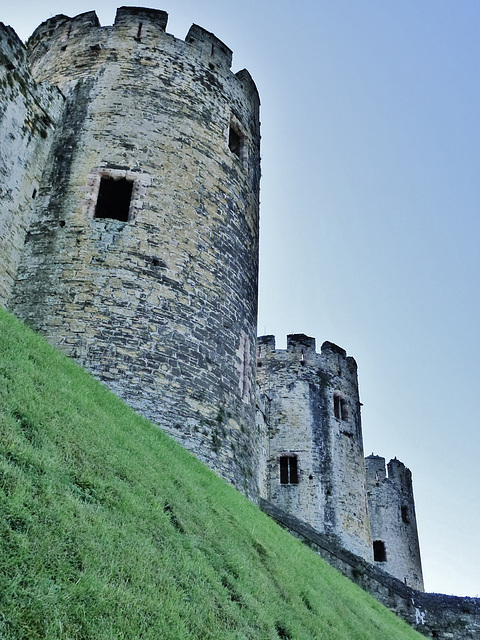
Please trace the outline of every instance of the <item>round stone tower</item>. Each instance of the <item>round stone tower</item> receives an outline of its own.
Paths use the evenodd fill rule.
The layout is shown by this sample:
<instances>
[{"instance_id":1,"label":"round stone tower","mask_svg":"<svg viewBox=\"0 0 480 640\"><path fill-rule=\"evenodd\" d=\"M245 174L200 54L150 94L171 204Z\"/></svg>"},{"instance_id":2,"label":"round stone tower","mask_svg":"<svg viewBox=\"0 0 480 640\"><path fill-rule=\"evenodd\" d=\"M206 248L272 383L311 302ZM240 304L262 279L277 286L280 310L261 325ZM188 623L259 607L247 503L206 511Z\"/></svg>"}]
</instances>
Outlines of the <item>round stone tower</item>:
<instances>
[{"instance_id":1,"label":"round stone tower","mask_svg":"<svg viewBox=\"0 0 480 640\"><path fill-rule=\"evenodd\" d=\"M369 509L373 542L374 561L376 565L402 581L409 586L420 591L424 590L419 543L416 519L411 471L401 462L395 458L388 463L386 473L385 458L373 455L365 458Z\"/></svg>"},{"instance_id":2,"label":"round stone tower","mask_svg":"<svg viewBox=\"0 0 480 640\"><path fill-rule=\"evenodd\" d=\"M138 411L161 426L216 471L252 497L257 493L259 436L254 427L255 394L254 381L257 299L259 180L259 97L248 71L231 72L232 53L217 37L194 24L184 41L166 33L166 12L126 6L118 10L114 26L101 27L94 11L71 18L59 15L42 24L27 43L33 78L59 87L67 100L36 195L36 206L11 304L18 315L97 376Z\"/></svg>"},{"instance_id":3,"label":"round stone tower","mask_svg":"<svg viewBox=\"0 0 480 640\"><path fill-rule=\"evenodd\" d=\"M284 510L307 522L317 530L330 536L347 549L369 561L373 558L367 504L365 470L356 363L343 349L329 342L322 344L321 353L316 354L315 339L301 334L287 336L287 350L276 350L274 336L263 336L258 339L257 358L257 379L260 387L267 430L267 463L266 498Z\"/></svg>"}]
</instances>

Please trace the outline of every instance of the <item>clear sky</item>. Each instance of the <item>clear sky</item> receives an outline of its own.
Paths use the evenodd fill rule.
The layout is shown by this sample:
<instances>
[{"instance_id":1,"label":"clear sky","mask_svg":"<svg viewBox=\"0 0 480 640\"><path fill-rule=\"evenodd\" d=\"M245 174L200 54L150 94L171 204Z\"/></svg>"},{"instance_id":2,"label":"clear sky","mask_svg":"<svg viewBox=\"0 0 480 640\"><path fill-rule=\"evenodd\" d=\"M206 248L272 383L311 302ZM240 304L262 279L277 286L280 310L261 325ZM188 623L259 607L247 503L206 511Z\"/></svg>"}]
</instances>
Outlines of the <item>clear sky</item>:
<instances>
[{"instance_id":1,"label":"clear sky","mask_svg":"<svg viewBox=\"0 0 480 640\"><path fill-rule=\"evenodd\" d=\"M294 3L281 0L153 0L145 5L169 12L168 31L183 39L193 22L213 32L234 51L234 71L247 67L257 84L262 102L261 254L259 334L276 334L278 347L285 348L287 333L305 333L317 338L317 350L325 339L344 347L358 362L366 453L398 458L412 469L426 590L459 595L480 595L480 465L480 307L478 298L480 213L480 3L476 0L300 0ZM21 0L4 4L0 17L24 39L44 20L60 12L72 16L95 8L102 25L112 24L119 0Z\"/></svg>"}]
</instances>

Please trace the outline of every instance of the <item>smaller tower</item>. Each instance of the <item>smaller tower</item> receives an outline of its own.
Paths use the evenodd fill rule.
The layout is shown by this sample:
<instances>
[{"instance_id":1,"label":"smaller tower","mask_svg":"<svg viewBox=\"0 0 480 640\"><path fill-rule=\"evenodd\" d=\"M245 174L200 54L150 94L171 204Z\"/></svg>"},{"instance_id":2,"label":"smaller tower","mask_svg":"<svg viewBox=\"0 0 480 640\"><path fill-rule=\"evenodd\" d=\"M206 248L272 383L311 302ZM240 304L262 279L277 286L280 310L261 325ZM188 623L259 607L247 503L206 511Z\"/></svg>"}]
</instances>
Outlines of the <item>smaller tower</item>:
<instances>
[{"instance_id":1,"label":"smaller tower","mask_svg":"<svg viewBox=\"0 0 480 640\"><path fill-rule=\"evenodd\" d=\"M276 350L274 336L259 337L257 347L257 378L262 397L267 431L267 499L308 523L318 531L327 534L347 549L369 561L373 559L366 496L365 472L356 363L343 349L329 342L322 344L321 353L316 353L315 339L302 334L292 334L287 337L287 350Z\"/></svg>"},{"instance_id":2,"label":"smaller tower","mask_svg":"<svg viewBox=\"0 0 480 640\"><path fill-rule=\"evenodd\" d=\"M372 455L365 459L366 467L368 502L373 543L374 561L376 565L413 588L422 591L424 590L418 535L416 520L411 471L401 462L395 458L388 463L386 472L384 457Z\"/></svg>"}]
</instances>

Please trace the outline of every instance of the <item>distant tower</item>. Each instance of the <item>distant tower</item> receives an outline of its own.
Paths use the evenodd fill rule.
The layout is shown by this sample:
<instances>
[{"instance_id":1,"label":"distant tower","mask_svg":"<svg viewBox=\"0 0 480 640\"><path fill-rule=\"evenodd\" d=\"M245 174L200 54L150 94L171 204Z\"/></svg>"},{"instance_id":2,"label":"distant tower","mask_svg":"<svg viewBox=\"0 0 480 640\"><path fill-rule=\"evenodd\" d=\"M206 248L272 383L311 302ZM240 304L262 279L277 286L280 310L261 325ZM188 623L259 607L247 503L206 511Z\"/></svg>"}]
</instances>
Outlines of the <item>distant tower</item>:
<instances>
[{"instance_id":1,"label":"distant tower","mask_svg":"<svg viewBox=\"0 0 480 640\"><path fill-rule=\"evenodd\" d=\"M124 7L118 10L113 27L101 27L94 11L71 18L61 15L45 21L27 43L33 79L59 87L67 101L36 194L35 209L10 306L20 317L96 375L131 406L161 426L225 478L250 495L257 495L260 436L255 427L255 355L257 300L259 179L259 97L248 71L231 72L232 51L212 34L194 24L184 42L166 33L167 13L151 9Z\"/></svg>"},{"instance_id":2,"label":"distant tower","mask_svg":"<svg viewBox=\"0 0 480 640\"><path fill-rule=\"evenodd\" d=\"M384 458L373 454L365 459L366 466L368 499L373 543L374 560L376 565L402 581L409 586L420 591L424 590L419 544L416 520L411 471L403 463L395 458L388 463L388 476L386 472Z\"/></svg>"},{"instance_id":3,"label":"distant tower","mask_svg":"<svg viewBox=\"0 0 480 640\"><path fill-rule=\"evenodd\" d=\"M287 350L275 350L275 340L272 335L258 338L257 361L257 378L262 393L268 439L267 450L267 499L286 511L302 519L319 531L330 536L347 549L368 560L372 561L372 547L367 507L364 459L356 363L343 349L329 342L323 343L320 355L315 351L315 339L301 334L287 336Z\"/></svg>"}]
</instances>

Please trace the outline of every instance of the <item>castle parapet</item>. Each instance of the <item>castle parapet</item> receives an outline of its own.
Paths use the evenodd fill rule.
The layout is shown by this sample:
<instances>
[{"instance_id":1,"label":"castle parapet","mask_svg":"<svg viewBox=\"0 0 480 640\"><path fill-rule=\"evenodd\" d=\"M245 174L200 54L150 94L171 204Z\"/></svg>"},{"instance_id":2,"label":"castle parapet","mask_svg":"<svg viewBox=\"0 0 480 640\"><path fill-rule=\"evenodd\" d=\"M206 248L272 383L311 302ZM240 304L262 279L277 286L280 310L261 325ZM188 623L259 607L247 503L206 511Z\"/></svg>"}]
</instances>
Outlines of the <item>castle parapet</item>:
<instances>
[{"instance_id":1,"label":"castle parapet","mask_svg":"<svg viewBox=\"0 0 480 640\"><path fill-rule=\"evenodd\" d=\"M276 343L274 335L264 335L266 336L261 336L257 338L257 348L258 358L260 358L268 352L274 352Z\"/></svg>"},{"instance_id":2,"label":"castle parapet","mask_svg":"<svg viewBox=\"0 0 480 640\"><path fill-rule=\"evenodd\" d=\"M382 482L386 477L386 472L385 457L377 456L372 453L371 455L365 458L367 484L374 484Z\"/></svg>"},{"instance_id":3,"label":"castle parapet","mask_svg":"<svg viewBox=\"0 0 480 640\"><path fill-rule=\"evenodd\" d=\"M347 355L345 350L332 342L326 341L322 344L321 351L323 352L330 352L336 354L341 357L345 359Z\"/></svg>"},{"instance_id":4,"label":"castle parapet","mask_svg":"<svg viewBox=\"0 0 480 640\"><path fill-rule=\"evenodd\" d=\"M316 342L315 338L310 337L303 334L289 334L287 337L287 351L289 352L296 353L302 355L316 353Z\"/></svg>"},{"instance_id":5,"label":"castle parapet","mask_svg":"<svg viewBox=\"0 0 480 640\"><path fill-rule=\"evenodd\" d=\"M412 472L404 464L404 463L394 458L387 464L388 472L388 478L399 486L400 489L408 493L412 493Z\"/></svg>"},{"instance_id":6,"label":"castle parapet","mask_svg":"<svg viewBox=\"0 0 480 640\"><path fill-rule=\"evenodd\" d=\"M194 45L208 61L209 64L213 70L215 64L225 65L230 69L232 62L233 53L227 46L212 33L195 24L190 29L185 40L189 44Z\"/></svg>"},{"instance_id":7,"label":"castle parapet","mask_svg":"<svg viewBox=\"0 0 480 640\"><path fill-rule=\"evenodd\" d=\"M151 27L155 27L159 30L165 32L168 21L168 13L162 10L140 7L135 7L125 6L117 9L114 26L135 26L137 29L137 38L141 41L142 33L142 28L146 22Z\"/></svg>"}]
</instances>

